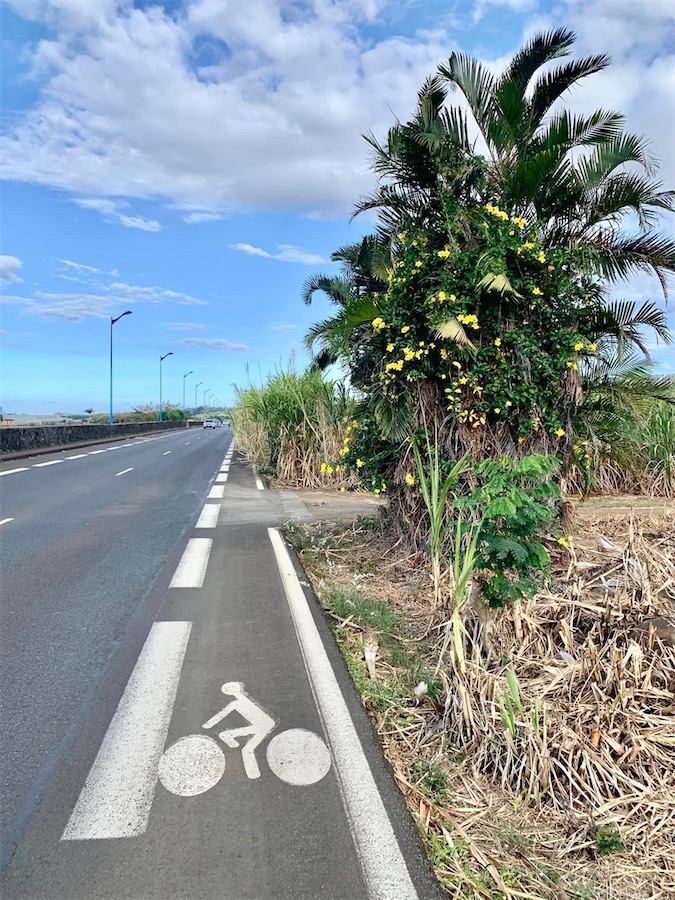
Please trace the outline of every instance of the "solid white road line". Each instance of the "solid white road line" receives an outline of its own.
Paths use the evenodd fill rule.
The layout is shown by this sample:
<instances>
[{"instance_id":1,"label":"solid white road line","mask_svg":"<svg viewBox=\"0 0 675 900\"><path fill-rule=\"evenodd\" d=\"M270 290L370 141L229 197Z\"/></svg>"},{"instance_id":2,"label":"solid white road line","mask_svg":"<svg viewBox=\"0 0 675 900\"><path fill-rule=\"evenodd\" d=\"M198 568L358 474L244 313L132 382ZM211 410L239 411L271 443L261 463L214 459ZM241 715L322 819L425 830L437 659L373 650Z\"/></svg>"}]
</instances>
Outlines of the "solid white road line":
<instances>
[{"instance_id":1,"label":"solid white road line","mask_svg":"<svg viewBox=\"0 0 675 900\"><path fill-rule=\"evenodd\" d=\"M171 453L173 451L166 451L161 455L167 455Z\"/></svg>"},{"instance_id":2,"label":"solid white road line","mask_svg":"<svg viewBox=\"0 0 675 900\"><path fill-rule=\"evenodd\" d=\"M215 484L223 484L227 482L228 477L228 473L219 473L216 478L215 480Z\"/></svg>"},{"instance_id":3,"label":"solid white road line","mask_svg":"<svg viewBox=\"0 0 675 900\"><path fill-rule=\"evenodd\" d=\"M10 517L0 520L0 525L3 525L8 523L14 520L14 518L13 517Z\"/></svg>"},{"instance_id":4,"label":"solid white road line","mask_svg":"<svg viewBox=\"0 0 675 900\"><path fill-rule=\"evenodd\" d=\"M88 454L84 453L86 454L79 454L69 457L64 458L68 460L73 460L83 458L85 458Z\"/></svg>"},{"instance_id":5,"label":"solid white road line","mask_svg":"<svg viewBox=\"0 0 675 900\"><path fill-rule=\"evenodd\" d=\"M270 528L268 532L275 555L308 675L330 744L342 789L343 800L355 835L369 890L369 896L375 900L416 900L417 895L391 823L321 639L287 550L278 531Z\"/></svg>"},{"instance_id":6,"label":"solid white road line","mask_svg":"<svg viewBox=\"0 0 675 900\"><path fill-rule=\"evenodd\" d=\"M20 472L29 470L28 469L28 467L20 467L22 468L18 468L7 470L0 472L0 476L3 476Z\"/></svg>"},{"instance_id":7,"label":"solid white road line","mask_svg":"<svg viewBox=\"0 0 675 900\"><path fill-rule=\"evenodd\" d=\"M191 629L191 622L170 621L154 623L62 836L62 840L83 840L128 837L144 833L147 828L150 811L157 780L158 765L164 748L184 657Z\"/></svg>"},{"instance_id":8,"label":"solid white road line","mask_svg":"<svg viewBox=\"0 0 675 900\"><path fill-rule=\"evenodd\" d=\"M217 524L220 508L220 504L205 504L201 512L195 527L198 528L215 528Z\"/></svg>"},{"instance_id":9,"label":"solid white road line","mask_svg":"<svg viewBox=\"0 0 675 900\"><path fill-rule=\"evenodd\" d=\"M62 458L61 459L53 460L37 464L33 464L32 467L45 467L49 466L63 462Z\"/></svg>"},{"instance_id":10,"label":"solid white road line","mask_svg":"<svg viewBox=\"0 0 675 900\"><path fill-rule=\"evenodd\" d=\"M95 455L107 452L107 449L99 449L101 450L92 451L86 455Z\"/></svg>"},{"instance_id":11,"label":"solid white road line","mask_svg":"<svg viewBox=\"0 0 675 900\"><path fill-rule=\"evenodd\" d=\"M213 542L211 538L190 538L181 559L169 585L170 588L201 588L203 583Z\"/></svg>"},{"instance_id":12,"label":"solid white road line","mask_svg":"<svg viewBox=\"0 0 675 900\"><path fill-rule=\"evenodd\" d=\"M115 477L128 473L128 472L133 471L133 467L131 467L116 473Z\"/></svg>"},{"instance_id":13,"label":"solid white road line","mask_svg":"<svg viewBox=\"0 0 675 900\"><path fill-rule=\"evenodd\" d=\"M223 499L224 495L224 484L214 484L206 498L209 499Z\"/></svg>"}]
</instances>

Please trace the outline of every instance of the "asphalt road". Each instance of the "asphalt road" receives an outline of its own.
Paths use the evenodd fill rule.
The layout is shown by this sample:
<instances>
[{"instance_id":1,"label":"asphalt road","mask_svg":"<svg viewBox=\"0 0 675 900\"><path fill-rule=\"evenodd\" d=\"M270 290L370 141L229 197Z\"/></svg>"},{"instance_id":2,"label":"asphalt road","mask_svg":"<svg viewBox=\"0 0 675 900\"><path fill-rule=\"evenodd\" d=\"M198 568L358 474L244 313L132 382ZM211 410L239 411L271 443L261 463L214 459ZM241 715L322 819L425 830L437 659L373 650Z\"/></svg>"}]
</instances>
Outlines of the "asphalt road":
<instances>
[{"instance_id":1,"label":"asphalt road","mask_svg":"<svg viewBox=\"0 0 675 900\"><path fill-rule=\"evenodd\" d=\"M438 895L404 809L318 607L276 529L293 505L266 489L244 462L232 456L228 429L181 431L145 439L0 464L1 659L0 722L2 773L3 897L60 900L180 898L379 898L393 900Z\"/></svg>"}]
</instances>

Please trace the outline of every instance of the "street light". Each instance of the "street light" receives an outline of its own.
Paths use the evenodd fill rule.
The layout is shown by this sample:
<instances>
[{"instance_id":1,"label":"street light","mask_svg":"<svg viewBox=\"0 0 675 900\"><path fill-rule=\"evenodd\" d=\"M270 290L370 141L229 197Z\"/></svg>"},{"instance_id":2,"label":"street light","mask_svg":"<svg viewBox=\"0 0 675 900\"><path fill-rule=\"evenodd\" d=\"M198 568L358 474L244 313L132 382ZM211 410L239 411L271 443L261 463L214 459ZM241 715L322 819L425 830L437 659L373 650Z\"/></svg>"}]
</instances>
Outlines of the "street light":
<instances>
[{"instance_id":1,"label":"street light","mask_svg":"<svg viewBox=\"0 0 675 900\"><path fill-rule=\"evenodd\" d=\"M160 372L160 407L159 414L160 412L159 421L162 422L163 420L162 393L162 361L169 356L174 354L173 352L169 352L163 356L160 356L159 368Z\"/></svg>"},{"instance_id":2,"label":"street light","mask_svg":"<svg viewBox=\"0 0 675 900\"><path fill-rule=\"evenodd\" d=\"M186 408L185 403L185 379L191 374L193 374L192 370L183 375L183 411L184 413Z\"/></svg>"},{"instance_id":3,"label":"street light","mask_svg":"<svg viewBox=\"0 0 675 900\"><path fill-rule=\"evenodd\" d=\"M132 314L131 309L123 313L119 316L115 318L111 317L110 330L110 396L109 419L109 424L113 425L113 325L124 316Z\"/></svg>"},{"instance_id":4,"label":"street light","mask_svg":"<svg viewBox=\"0 0 675 900\"><path fill-rule=\"evenodd\" d=\"M203 394L203 405L205 408L206 399L206 395L209 391L209 389L204 389Z\"/></svg>"},{"instance_id":5,"label":"street light","mask_svg":"<svg viewBox=\"0 0 675 900\"><path fill-rule=\"evenodd\" d=\"M194 413L196 416L197 412L197 390L200 385L204 383L203 380L195 385L195 396Z\"/></svg>"}]
</instances>

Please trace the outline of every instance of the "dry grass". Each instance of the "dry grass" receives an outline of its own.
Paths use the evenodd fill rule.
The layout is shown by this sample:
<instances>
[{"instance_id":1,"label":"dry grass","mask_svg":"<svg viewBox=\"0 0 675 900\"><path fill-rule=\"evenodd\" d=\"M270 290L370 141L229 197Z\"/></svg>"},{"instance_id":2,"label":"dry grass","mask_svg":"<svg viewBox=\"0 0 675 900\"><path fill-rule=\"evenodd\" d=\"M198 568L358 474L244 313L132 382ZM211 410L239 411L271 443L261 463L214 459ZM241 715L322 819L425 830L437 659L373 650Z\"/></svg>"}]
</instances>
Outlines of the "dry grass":
<instances>
[{"instance_id":1,"label":"dry grass","mask_svg":"<svg viewBox=\"0 0 675 900\"><path fill-rule=\"evenodd\" d=\"M441 669L439 685L432 682L442 624L430 609L430 581L421 555L402 558L379 529L312 527L302 537L304 561L323 602L332 607L336 587L370 601L385 601L405 622L396 638L377 630L355 604L353 616L340 611L337 633L352 673L377 724L388 759L418 821L441 883L451 897L651 898L675 896L675 648L658 637L648 623L662 616L661 626L675 615L675 517L668 512L659 524L647 519L578 520L573 552L554 556L556 584L530 601L502 611L488 611L475 604L465 620L466 674ZM367 674L363 650L378 647L373 678ZM419 702L411 689L418 678L428 681L429 694ZM505 676L514 672L519 690L517 703ZM603 534L605 550L595 540Z\"/></svg>"}]
</instances>

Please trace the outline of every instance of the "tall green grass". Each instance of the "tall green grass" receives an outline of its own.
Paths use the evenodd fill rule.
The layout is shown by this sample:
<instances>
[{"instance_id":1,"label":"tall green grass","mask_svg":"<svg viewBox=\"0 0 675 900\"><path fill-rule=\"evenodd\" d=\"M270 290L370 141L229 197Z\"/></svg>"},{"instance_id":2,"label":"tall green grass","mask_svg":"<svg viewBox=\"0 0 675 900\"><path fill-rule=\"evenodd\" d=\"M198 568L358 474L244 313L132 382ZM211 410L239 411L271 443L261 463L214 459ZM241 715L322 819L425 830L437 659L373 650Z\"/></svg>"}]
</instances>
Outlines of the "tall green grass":
<instances>
[{"instance_id":1,"label":"tall green grass","mask_svg":"<svg viewBox=\"0 0 675 900\"><path fill-rule=\"evenodd\" d=\"M354 404L343 383L324 380L320 371L310 370L300 374L282 371L271 374L261 386L250 385L244 388L235 387L236 403L231 419L238 446L249 456L261 470L281 482L306 487L317 487L327 483L327 477L321 473L321 462L338 459L347 418L351 416Z\"/></svg>"}]
</instances>

